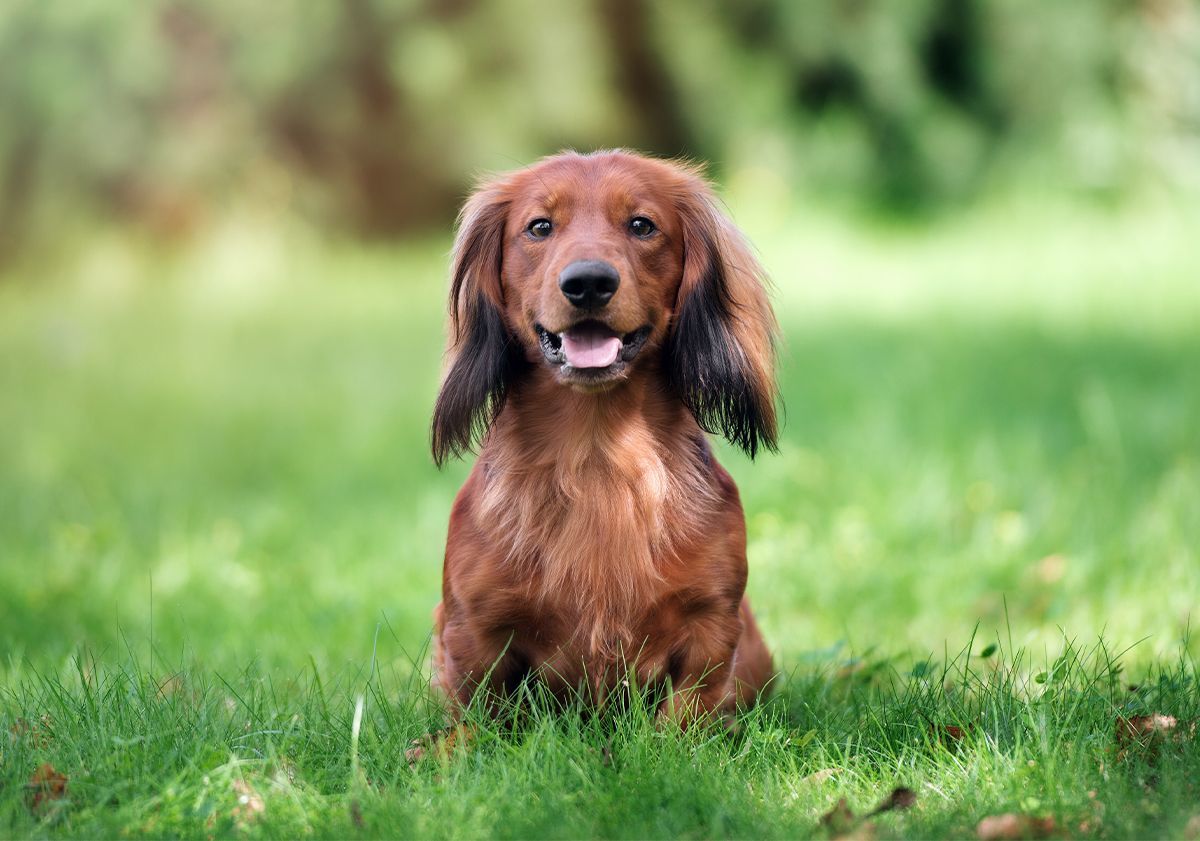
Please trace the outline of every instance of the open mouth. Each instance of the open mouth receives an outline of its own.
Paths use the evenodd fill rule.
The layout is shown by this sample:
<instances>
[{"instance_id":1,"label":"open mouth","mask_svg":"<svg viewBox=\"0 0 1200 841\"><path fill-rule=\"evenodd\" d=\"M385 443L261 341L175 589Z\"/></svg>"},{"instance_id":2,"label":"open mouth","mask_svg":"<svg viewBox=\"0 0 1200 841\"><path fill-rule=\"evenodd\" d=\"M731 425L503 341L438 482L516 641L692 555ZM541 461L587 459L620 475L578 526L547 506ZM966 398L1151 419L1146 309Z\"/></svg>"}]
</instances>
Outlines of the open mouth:
<instances>
[{"instance_id":1,"label":"open mouth","mask_svg":"<svg viewBox=\"0 0 1200 841\"><path fill-rule=\"evenodd\" d=\"M569 373L579 372L588 375L614 373L637 356L649 335L651 327L645 326L623 335L596 321L585 321L574 325L561 333L555 333L547 330L540 325L535 325L541 350L547 361L553 365L559 366Z\"/></svg>"}]
</instances>

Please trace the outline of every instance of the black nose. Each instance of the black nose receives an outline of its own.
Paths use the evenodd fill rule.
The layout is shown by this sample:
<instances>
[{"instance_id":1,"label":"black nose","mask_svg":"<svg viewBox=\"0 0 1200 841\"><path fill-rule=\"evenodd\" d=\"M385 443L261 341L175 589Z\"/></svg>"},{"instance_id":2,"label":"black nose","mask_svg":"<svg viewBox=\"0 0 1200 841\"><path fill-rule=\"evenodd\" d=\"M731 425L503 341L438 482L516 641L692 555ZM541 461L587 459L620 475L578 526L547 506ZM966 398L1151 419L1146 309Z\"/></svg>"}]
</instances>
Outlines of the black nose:
<instances>
[{"instance_id":1,"label":"black nose","mask_svg":"<svg viewBox=\"0 0 1200 841\"><path fill-rule=\"evenodd\" d=\"M604 261L592 260L580 260L572 263L565 268L559 277L559 285L564 295L574 306L584 309L597 309L607 304L617 290L620 282L619 274L613 266Z\"/></svg>"}]
</instances>

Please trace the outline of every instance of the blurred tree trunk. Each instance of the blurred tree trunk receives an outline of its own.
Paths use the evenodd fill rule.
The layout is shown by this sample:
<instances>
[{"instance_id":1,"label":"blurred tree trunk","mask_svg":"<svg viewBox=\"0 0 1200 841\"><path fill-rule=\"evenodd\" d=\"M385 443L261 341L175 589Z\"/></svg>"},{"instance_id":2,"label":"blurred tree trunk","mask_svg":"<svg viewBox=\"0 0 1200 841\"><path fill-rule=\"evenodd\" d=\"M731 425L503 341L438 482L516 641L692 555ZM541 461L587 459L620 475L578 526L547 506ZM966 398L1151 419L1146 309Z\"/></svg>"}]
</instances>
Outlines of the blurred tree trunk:
<instances>
[{"instance_id":1,"label":"blurred tree trunk","mask_svg":"<svg viewBox=\"0 0 1200 841\"><path fill-rule=\"evenodd\" d=\"M637 138L644 150L667 156L700 155L694 135L690 128L669 68L663 60L663 51L655 41L652 25L653 16L646 0L599 0L597 9L615 72L614 82L619 95L629 108L636 121Z\"/></svg>"},{"instance_id":2,"label":"blurred tree trunk","mask_svg":"<svg viewBox=\"0 0 1200 841\"><path fill-rule=\"evenodd\" d=\"M22 130L7 152L3 168L0 172L0 266L15 254L21 244L22 236L35 194L39 144L38 132L32 120L19 121L15 124L22 126Z\"/></svg>"},{"instance_id":3,"label":"blurred tree trunk","mask_svg":"<svg viewBox=\"0 0 1200 841\"><path fill-rule=\"evenodd\" d=\"M390 236L441 221L452 214L460 184L445 175L414 140L424 135L404 89L393 80L389 59L395 43L396 22L385 18L371 0L344 0L337 53L326 73L300 80L276 110L273 120L275 131L287 149L317 178L335 183L351 213L353 226L366 235ZM353 106L346 118L331 122L320 105L323 91L338 99L344 93ZM407 14L418 18L426 12L419 8Z\"/></svg>"}]
</instances>

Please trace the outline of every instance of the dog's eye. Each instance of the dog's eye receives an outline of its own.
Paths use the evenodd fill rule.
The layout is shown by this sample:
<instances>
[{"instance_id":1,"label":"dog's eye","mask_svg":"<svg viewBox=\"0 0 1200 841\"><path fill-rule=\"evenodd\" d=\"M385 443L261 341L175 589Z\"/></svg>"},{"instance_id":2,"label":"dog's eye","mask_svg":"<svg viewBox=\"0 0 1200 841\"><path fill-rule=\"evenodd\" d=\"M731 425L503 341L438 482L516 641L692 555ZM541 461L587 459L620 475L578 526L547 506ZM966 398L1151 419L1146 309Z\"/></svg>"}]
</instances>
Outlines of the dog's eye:
<instances>
[{"instance_id":1,"label":"dog's eye","mask_svg":"<svg viewBox=\"0 0 1200 841\"><path fill-rule=\"evenodd\" d=\"M532 221L527 227L527 231L533 238L544 238L550 235L553 229L553 226L549 219L539 218Z\"/></svg>"},{"instance_id":2,"label":"dog's eye","mask_svg":"<svg viewBox=\"0 0 1200 841\"><path fill-rule=\"evenodd\" d=\"M633 218L629 223L629 229L632 234L639 238L646 238L650 236L657 230L653 222L645 217L639 216Z\"/></svg>"}]
</instances>

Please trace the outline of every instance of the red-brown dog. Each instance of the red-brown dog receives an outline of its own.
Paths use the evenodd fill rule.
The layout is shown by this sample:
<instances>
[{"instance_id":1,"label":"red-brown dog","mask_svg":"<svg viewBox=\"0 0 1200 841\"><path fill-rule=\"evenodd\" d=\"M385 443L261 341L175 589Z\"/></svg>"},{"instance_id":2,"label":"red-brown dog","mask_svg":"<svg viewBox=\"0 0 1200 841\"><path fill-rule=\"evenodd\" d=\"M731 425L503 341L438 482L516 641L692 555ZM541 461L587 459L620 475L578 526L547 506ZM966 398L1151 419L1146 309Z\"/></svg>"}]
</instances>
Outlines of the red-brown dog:
<instances>
[{"instance_id":1,"label":"red-brown dog","mask_svg":"<svg viewBox=\"0 0 1200 841\"><path fill-rule=\"evenodd\" d=\"M772 661L743 594L747 576L744 518L736 486L714 458L704 432L719 432L753 457L760 446L774 448L776 425L773 343L776 325L765 291L763 271L695 168L618 151L589 154L564 153L483 184L464 207L454 251L449 364L433 416L432 449L438 464L483 440L479 458L452 509L444 568L443 601L435 612L435 681L462 705L481 688L506 696L525 678L535 677L561 698L581 691L597 702L632 673L641 686L662 689L660 715L681 722L751 704L772 676Z\"/></svg>"}]
</instances>

